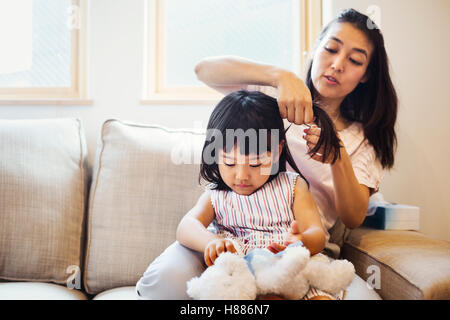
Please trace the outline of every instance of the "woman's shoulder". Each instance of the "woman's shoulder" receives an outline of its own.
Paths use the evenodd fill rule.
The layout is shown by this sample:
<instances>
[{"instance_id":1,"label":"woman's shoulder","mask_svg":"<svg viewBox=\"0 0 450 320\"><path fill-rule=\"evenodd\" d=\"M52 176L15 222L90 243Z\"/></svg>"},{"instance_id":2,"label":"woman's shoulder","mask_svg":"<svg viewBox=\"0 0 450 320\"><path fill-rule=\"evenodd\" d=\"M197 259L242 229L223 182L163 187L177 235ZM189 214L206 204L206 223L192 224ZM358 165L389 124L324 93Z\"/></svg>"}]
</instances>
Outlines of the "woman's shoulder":
<instances>
[{"instance_id":1,"label":"woman's shoulder","mask_svg":"<svg viewBox=\"0 0 450 320\"><path fill-rule=\"evenodd\" d=\"M349 135L356 138L364 137L364 129L362 123L355 121L353 121L348 123L347 127L340 131L339 130L340 134L344 134Z\"/></svg>"},{"instance_id":2,"label":"woman's shoulder","mask_svg":"<svg viewBox=\"0 0 450 320\"><path fill-rule=\"evenodd\" d=\"M364 134L364 128L361 123L355 122L351 128L349 128L347 135L341 136L341 139L344 143L346 150L349 155L355 175L360 184L363 184L377 191L384 175L384 171L380 161L377 156L374 148Z\"/></svg>"},{"instance_id":3,"label":"woman's shoulder","mask_svg":"<svg viewBox=\"0 0 450 320\"><path fill-rule=\"evenodd\" d=\"M364 131L364 127L362 123L358 122L353 122L350 126L346 128L344 135L341 135L341 140L343 141L347 151L351 158L356 157L360 157L369 158L373 161L378 160L376 157L376 153L374 147L366 137Z\"/></svg>"},{"instance_id":4,"label":"woman's shoulder","mask_svg":"<svg viewBox=\"0 0 450 320\"><path fill-rule=\"evenodd\" d=\"M371 146L366 138L364 133L364 129L363 125L359 122L354 121L346 128L339 132L339 136L345 147L347 152L351 156L363 148L370 148Z\"/></svg>"}]
</instances>

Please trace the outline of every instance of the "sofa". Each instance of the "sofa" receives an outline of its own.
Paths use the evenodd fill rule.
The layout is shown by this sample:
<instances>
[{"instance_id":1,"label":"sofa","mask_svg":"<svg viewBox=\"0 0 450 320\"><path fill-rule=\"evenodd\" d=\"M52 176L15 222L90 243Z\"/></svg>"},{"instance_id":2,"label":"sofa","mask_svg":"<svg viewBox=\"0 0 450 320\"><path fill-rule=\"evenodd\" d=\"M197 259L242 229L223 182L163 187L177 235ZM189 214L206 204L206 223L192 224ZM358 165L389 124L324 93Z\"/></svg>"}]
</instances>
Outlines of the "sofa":
<instances>
[{"instance_id":1,"label":"sofa","mask_svg":"<svg viewBox=\"0 0 450 320\"><path fill-rule=\"evenodd\" d=\"M203 131L171 129L156 125L146 125L117 120L108 120L103 123L98 140L95 160L92 166L87 162L87 147L81 119L64 118L60 119L0 120L0 299L58 299L93 300L137 299L135 285L151 261L175 240L175 230L181 218L195 203L203 189L198 180L199 161L204 138ZM345 299L450 299L450 243L410 231L384 231L359 228L352 230L337 227L331 235L332 241L342 246L341 257L350 260L361 278L375 284L370 296L355 290ZM354 286L367 285L363 282Z\"/></svg>"}]
</instances>

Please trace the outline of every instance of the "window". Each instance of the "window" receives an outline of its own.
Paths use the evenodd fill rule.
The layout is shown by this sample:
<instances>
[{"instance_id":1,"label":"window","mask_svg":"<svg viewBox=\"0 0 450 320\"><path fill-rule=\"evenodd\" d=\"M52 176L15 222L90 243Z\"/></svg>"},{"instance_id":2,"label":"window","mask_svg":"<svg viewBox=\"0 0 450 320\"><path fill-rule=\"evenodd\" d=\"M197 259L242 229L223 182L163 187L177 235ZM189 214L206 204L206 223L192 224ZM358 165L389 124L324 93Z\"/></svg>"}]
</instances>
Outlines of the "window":
<instances>
[{"instance_id":1,"label":"window","mask_svg":"<svg viewBox=\"0 0 450 320\"><path fill-rule=\"evenodd\" d=\"M182 0L147 0L147 20L145 81L143 103L211 103L220 99L220 95L197 80L194 71L195 64L204 57L219 55L236 55L279 66L300 73L304 64L305 58L304 52L308 51L312 45L309 39L314 40L321 28L321 1L315 0L253 0L239 1L205 0L186 1Z\"/></svg>"},{"instance_id":2,"label":"window","mask_svg":"<svg viewBox=\"0 0 450 320\"><path fill-rule=\"evenodd\" d=\"M0 50L0 103L5 104L28 103L65 103L62 101L76 101L77 104L82 103L86 96L85 68L86 46L86 0L1 0L0 5L0 39L2 39L2 50Z\"/></svg>"}]
</instances>

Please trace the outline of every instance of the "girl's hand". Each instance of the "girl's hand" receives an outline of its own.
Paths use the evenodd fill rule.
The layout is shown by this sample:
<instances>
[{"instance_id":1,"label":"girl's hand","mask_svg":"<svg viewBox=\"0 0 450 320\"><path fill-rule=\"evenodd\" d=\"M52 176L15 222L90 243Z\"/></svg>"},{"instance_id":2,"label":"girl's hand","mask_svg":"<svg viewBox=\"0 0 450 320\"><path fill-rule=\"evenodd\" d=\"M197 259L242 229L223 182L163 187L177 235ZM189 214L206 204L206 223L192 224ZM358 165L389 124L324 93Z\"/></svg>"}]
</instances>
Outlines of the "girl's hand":
<instances>
[{"instance_id":1,"label":"girl's hand","mask_svg":"<svg viewBox=\"0 0 450 320\"><path fill-rule=\"evenodd\" d=\"M304 133L303 137L306 141L307 142L308 152L310 152L317 144L319 140L321 132L321 128L314 124L309 127L310 128L304 129ZM322 157L323 152L320 148L319 151L312 156L312 160L313 159L320 162L327 163L331 163L333 155L331 153L328 158L324 160L326 161L322 161L323 157L323 155Z\"/></svg>"},{"instance_id":2,"label":"girl's hand","mask_svg":"<svg viewBox=\"0 0 450 320\"><path fill-rule=\"evenodd\" d=\"M301 79L297 77L294 73L283 70L277 78L276 86L279 91L278 105L282 118L286 118L290 122L299 125L306 123L312 123L313 121L312 96L310 91Z\"/></svg>"},{"instance_id":3,"label":"girl's hand","mask_svg":"<svg viewBox=\"0 0 450 320\"><path fill-rule=\"evenodd\" d=\"M289 232L285 241L284 245L287 246L298 241L302 241L302 235L299 230L298 222L295 219L291 224Z\"/></svg>"},{"instance_id":4,"label":"girl's hand","mask_svg":"<svg viewBox=\"0 0 450 320\"><path fill-rule=\"evenodd\" d=\"M271 244L266 248L270 251L275 254L279 252L284 250L287 246L298 241L302 241L302 236L299 230L298 226L298 222L294 220L291 224L290 228L285 241L284 244L274 243Z\"/></svg>"},{"instance_id":5,"label":"girl's hand","mask_svg":"<svg viewBox=\"0 0 450 320\"><path fill-rule=\"evenodd\" d=\"M214 264L215 259L222 253L225 252L229 252L234 253L236 252L236 248L234 247L233 242L228 239L217 239L209 242L206 247L204 253L204 258L205 262L208 267Z\"/></svg>"}]
</instances>

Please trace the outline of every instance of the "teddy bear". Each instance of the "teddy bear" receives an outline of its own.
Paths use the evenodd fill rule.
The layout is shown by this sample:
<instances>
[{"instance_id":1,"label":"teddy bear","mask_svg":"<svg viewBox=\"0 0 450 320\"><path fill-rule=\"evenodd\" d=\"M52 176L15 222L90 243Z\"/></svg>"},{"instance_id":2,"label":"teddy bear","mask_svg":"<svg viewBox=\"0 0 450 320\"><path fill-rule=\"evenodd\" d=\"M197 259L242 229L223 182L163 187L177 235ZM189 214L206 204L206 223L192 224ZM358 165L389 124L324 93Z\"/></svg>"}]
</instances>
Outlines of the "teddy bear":
<instances>
[{"instance_id":1,"label":"teddy bear","mask_svg":"<svg viewBox=\"0 0 450 320\"><path fill-rule=\"evenodd\" d=\"M310 257L310 252L300 243L295 243L288 246L285 250L275 254L266 249L254 249L244 256L227 252L223 253L215 260L214 265L206 269L200 277L195 277L187 282L187 293L191 298L201 300L254 300L258 296L262 296L267 294L280 296L286 299L296 300L303 298L309 290L310 286L333 295L346 288L354 280L355 272L353 264L346 260L333 260L320 253Z\"/></svg>"}]
</instances>

